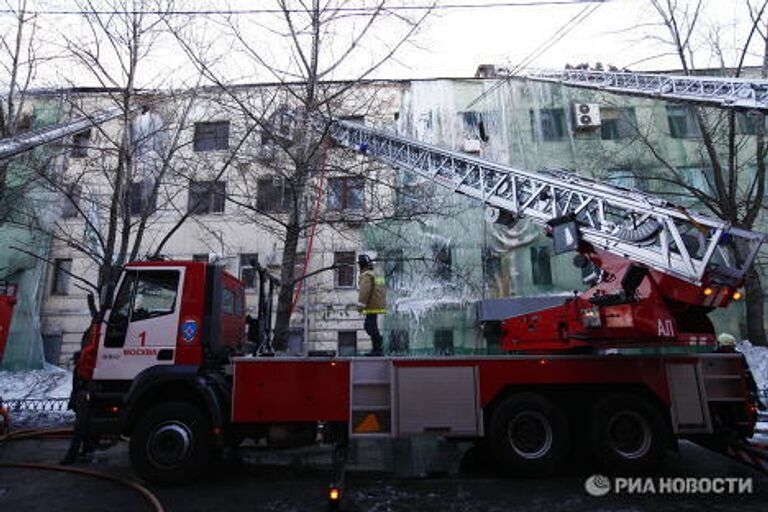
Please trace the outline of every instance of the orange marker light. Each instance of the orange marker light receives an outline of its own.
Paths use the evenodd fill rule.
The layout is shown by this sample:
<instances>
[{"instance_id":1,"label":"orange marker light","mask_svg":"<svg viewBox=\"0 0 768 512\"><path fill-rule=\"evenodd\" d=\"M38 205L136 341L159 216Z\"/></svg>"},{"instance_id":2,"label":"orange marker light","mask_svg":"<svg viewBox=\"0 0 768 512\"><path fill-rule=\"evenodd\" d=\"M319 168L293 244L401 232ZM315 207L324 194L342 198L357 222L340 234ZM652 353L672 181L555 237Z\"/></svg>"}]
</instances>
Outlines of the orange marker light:
<instances>
[{"instance_id":1,"label":"orange marker light","mask_svg":"<svg viewBox=\"0 0 768 512\"><path fill-rule=\"evenodd\" d=\"M743 296L741 292L737 291L735 291L732 296L733 300L737 301L742 299Z\"/></svg>"},{"instance_id":2,"label":"orange marker light","mask_svg":"<svg viewBox=\"0 0 768 512\"><path fill-rule=\"evenodd\" d=\"M706 296L711 296L713 293L713 289L708 287L703 290L703 294Z\"/></svg>"},{"instance_id":3,"label":"orange marker light","mask_svg":"<svg viewBox=\"0 0 768 512\"><path fill-rule=\"evenodd\" d=\"M340 499L341 493L339 489L337 488L331 488L329 492L329 499L332 501L337 501Z\"/></svg>"}]
</instances>

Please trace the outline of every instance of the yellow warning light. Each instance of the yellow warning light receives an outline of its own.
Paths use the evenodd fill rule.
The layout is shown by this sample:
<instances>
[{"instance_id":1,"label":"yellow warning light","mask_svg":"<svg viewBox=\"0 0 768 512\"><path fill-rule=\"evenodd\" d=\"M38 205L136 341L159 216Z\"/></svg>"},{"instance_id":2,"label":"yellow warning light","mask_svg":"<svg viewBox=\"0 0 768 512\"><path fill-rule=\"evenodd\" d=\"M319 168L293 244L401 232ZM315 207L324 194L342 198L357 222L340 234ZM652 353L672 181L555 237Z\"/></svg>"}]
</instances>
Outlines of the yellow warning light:
<instances>
[{"instance_id":1,"label":"yellow warning light","mask_svg":"<svg viewBox=\"0 0 768 512\"><path fill-rule=\"evenodd\" d=\"M735 291L732 296L733 300L737 301L742 299L743 296L741 292L739 291Z\"/></svg>"},{"instance_id":2,"label":"yellow warning light","mask_svg":"<svg viewBox=\"0 0 768 512\"><path fill-rule=\"evenodd\" d=\"M708 287L703 290L703 294L706 296L711 296L713 293L713 289Z\"/></svg>"},{"instance_id":3,"label":"yellow warning light","mask_svg":"<svg viewBox=\"0 0 768 512\"><path fill-rule=\"evenodd\" d=\"M329 499L332 501L337 501L340 499L341 493L339 489L337 488L331 488L329 492Z\"/></svg>"}]
</instances>

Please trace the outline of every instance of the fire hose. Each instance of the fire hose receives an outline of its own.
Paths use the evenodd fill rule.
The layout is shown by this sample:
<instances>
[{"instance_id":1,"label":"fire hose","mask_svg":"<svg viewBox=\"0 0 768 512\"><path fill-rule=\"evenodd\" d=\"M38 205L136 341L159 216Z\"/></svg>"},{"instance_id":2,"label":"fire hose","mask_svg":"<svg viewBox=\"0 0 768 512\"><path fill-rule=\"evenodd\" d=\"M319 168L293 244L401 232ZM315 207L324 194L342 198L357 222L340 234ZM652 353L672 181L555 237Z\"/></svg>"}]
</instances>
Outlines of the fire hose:
<instances>
[{"instance_id":1,"label":"fire hose","mask_svg":"<svg viewBox=\"0 0 768 512\"><path fill-rule=\"evenodd\" d=\"M151 506L154 512L164 512L164 508L157 497L145 487L128 479L118 477L98 471L82 468L40 463L10 462L0 462L0 468L32 469L67 473L87 476L116 483L133 490L140 494L145 501ZM37 438L59 439L68 437L73 433L73 428L41 429L26 429L9 432L10 420L7 408L0 407L0 417L2 417L2 424L0 424L0 444L7 441Z\"/></svg>"}]
</instances>

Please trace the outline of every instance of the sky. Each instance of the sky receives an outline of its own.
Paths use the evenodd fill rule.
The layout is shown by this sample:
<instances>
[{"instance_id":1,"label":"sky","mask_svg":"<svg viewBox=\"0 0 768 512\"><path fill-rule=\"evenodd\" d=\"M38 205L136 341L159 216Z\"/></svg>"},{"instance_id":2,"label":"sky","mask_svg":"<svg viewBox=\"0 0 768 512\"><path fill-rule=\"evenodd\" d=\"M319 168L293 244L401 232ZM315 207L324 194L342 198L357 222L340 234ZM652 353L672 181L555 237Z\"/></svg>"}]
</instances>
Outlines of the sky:
<instances>
[{"instance_id":1,"label":"sky","mask_svg":"<svg viewBox=\"0 0 768 512\"><path fill-rule=\"evenodd\" d=\"M664 34L647 0L605 0L601 2L576 0L436 0L439 7L427 16L418 30L394 56L371 75L378 78L472 77L479 64L493 63L513 68L524 63L531 67L562 68L566 63L601 62L635 70L677 69L680 64L660 39ZM263 69L246 50L238 51L231 27L237 26L252 47L278 68L290 60L283 21L278 14L264 12L238 12L225 21L223 14L178 16L174 22L186 39L205 49L206 56L228 80L239 82L270 82L275 76ZM728 61L733 62L750 24L745 0L704 0L705 9L699 22L699 36L694 42L697 67L717 65L718 61L707 38L715 31ZM372 29L345 64L328 75L333 78L351 78L377 60L409 28L398 16L419 17L424 11L398 9L428 5L433 0L388 0L386 4L395 7L395 14L385 18ZM163 75L162 83L177 85L192 81L191 67L177 41L169 36L157 40L144 76L147 86ZM62 52L62 36L87 40L92 39L81 16L62 14L41 14L39 19L48 50ZM177 9L189 11L259 10L274 7L274 0L177 0ZM59 60L46 65L37 75L37 85L95 85L86 74L76 71L70 62ZM367 20L368 16L351 16L336 27L332 34L334 42L325 55L329 62L343 51ZM75 0L29 0L30 9L49 12L76 10ZM374 6L377 0L348 0L347 7ZM10 15L0 13L0 29L7 30ZM107 66L117 64L105 50L103 60ZM108 10L110 0L92 0ZM758 62L756 54L749 59L750 64ZM696 0L677 0L683 5ZM2 0L13 4L20 0Z\"/></svg>"}]
</instances>

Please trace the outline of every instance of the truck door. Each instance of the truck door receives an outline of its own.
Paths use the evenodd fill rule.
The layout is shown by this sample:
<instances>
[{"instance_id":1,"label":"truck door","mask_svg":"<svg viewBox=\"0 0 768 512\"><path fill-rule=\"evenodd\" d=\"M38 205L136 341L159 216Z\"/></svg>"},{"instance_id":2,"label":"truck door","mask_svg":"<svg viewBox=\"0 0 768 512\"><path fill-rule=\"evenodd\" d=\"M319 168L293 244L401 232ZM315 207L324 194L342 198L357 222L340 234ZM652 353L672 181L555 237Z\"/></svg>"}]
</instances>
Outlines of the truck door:
<instances>
[{"instance_id":1,"label":"truck door","mask_svg":"<svg viewBox=\"0 0 768 512\"><path fill-rule=\"evenodd\" d=\"M161 364L174 364L181 298L185 268L150 267L125 270L114 301L103 327L94 378L100 380L130 380L146 368Z\"/></svg>"}]
</instances>

